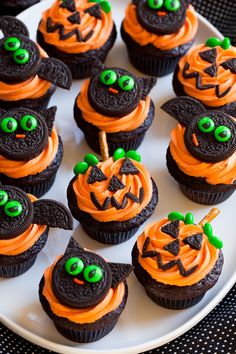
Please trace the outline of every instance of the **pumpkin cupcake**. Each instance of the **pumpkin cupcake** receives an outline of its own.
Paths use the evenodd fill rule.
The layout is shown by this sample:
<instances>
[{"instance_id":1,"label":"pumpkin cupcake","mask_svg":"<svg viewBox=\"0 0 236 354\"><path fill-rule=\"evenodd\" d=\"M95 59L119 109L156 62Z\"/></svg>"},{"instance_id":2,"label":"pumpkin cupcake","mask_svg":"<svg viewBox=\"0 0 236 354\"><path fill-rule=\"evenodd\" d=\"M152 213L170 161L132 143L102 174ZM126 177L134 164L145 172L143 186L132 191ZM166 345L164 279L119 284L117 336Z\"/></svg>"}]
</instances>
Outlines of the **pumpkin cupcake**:
<instances>
[{"instance_id":1,"label":"pumpkin cupcake","mask_svg":"<svg viewBox=\"0 0 236 354\"><path fill-rule=\"evenodd\" d=\"M2 30L4 37L0 39L0 108L5 109L11 109L17 107L26 107L37 110L45 109L48 105L49 101L57 86L64 88L69 89L72 83L71 73L66 65L62 62L53 58L48 58L47 54L35 43L29 38L29 34L27 28L22 22L15 18L10 16L0 16L0 30Z\"/></svg>"},{"instance_id":2,"label":"pumpkin cupcake","mask_svg":"<svg viewBox=\"0 0 236 354\"><path fill-rule=\"evenodd\" d=\"M221 240L214 236L210 222L218 213L218 209L214 209L198 224L194 224L193 215L189 212L185 216L178 212L172 212L167 217L160 221L147 225L144 231L138 238L132 251L132 260L135 274L138 280L143 286L148 296L157 304L170 309L182 309L190 307L194 305L200 301L208 290L212 288L218 280L223 266L223 255L220 249L223 245Z\"/></svg>"},{"instance_id":3,"label":"pumpkin cupcake","mask_svg":"<svg viewBox=\"0 0 236 354\"><path fill-rule=\"evenodd\" d=\"M97 152L100 153L99 136L99 131L105 131L107 135L107 141L109 149L111 155L119 147L126 150L137 149L144 138L146 132L151 125L155 114L155 109L153 101L148 94L156 83L156 78L152 77L148 77L139 78L126 70L119 68L107 68L102 63L97 61L93 66L92 71L93 74L90 80L85 81L78 96L75 101L74 110L74 117L78 126L83 132L88 145Z\"/></svg>"},{"instance_id":4,"label":"pumpkin cupcake","mask_svg":"<svg viewBox=\"0 0 236 354\"><path fill-rule=\"evenodd\" d=\"M14 16L23 11L29 7L39 2L41 0L1 0L0 7L0 14L3 15L9 15Z\"/></svg>"},{"instance_id":5,"label":"pumpkin cupcake","mask_svg":"<svg viewBox=\"0 0 236 354\"><path fill-rule=\"evenodd\" d=\"M180 60L173 77L173 87L177 96L187 95L200 101L207 109L220 110L236 117L236 47L232 46L228 37L226 37L222 40L213 37L208 39L205 44L198 45L193 48Z\"/></svg>"},{"instance_id":6,"label":"pumpkin cupcake","mask_svg":"<svg viewBox=\"0 0 236 354\"><path fill-rule=\"evenodd\" d=\"M183 193L189 198L197 203L206 204L216 204L224 201L232 195L236 188L236 124L235 119L222 111L208 110L198 101L189 97L184 96L170 100L163 105L162 109L176 119L180 123L171 131L171 139L167 153L167 166L170 173L178 183Z\"/></svg>"},{"instance_id":7,"label":"pumpkin cupcake","mask_svg":"<svg viewBox=\"0 0 236 354\"><path fill-rule=\"evenodd\" d=\"M48 237L49 227L56 227L64 229L72 229L73 225L71 216L68 210L62 204L52 200L38 200L32 195L28 195L20 189L16 187L3 185L0 184L0 271L0 277L10 278L18 276L24 273L33 266L38 254L45 245Z\"/></svg>"},{"instance_id":8,"label":"pumpkin cupcake","mask_svg":"<svg viewBox=\"0 0 236 354\"><path fill-rule=\"evenodd\" d=\"M112 18L111 7L110 3L106 0L56 0L51 7L44 12L38 28L37 37L38 42L47 52L51 56L59 59L66 63L70 69L74 79L84 78L90 76L94 60L97 59L104 61L109 51L112 47L116 38L116 28Z\"/></svg>"},{"instance_id":9,"label":"pumpkin cupcake","mask_svg":"<svg viewBox=\"0 0 236 354\"><path fill-rule=\"evenodd\" d=\"M157 76L163 76L173 71L179 60L189 49L192 45L196 34L198 25L197 16L194 8L190 5L188 0L132 0L127 7L124 20L121 27L121 35L127 47L130 60L135 67L146 74Z\"/></svg>"},{"instance_id":10,"label":"pumpkin cupcake","mask_svg":"<svg viewBox=\"0 0 236 354\"><path fill-rule=\"evenodd\" d=\"M68 339L76 342L85 343L97 341L106 335L113 329L125 307L128 294L128 287L125 279L127 278L133 267L128 264L114 263L108 262L96 253L83 249L72 237L64 255L58 257L51 266L47 268L41 281L39 287L39 296L43 309L52 320L56 328L62 335Z\"/></svg>"},{"instance_id":11,"label":"pumpkin cupcake","mask_svg":"<svg viewBox=\"0 0 236 354\"><path fill-rule=\"evenodd\" d=\"M50 189L54 182L57 171L61 163L63 154L63 147L62 142L56 130L53 126L56 112L56 107L52 107L44 111L38 112L25 108L14 109L7 111L0 110L0 179L4 184L8 184L20 187L26 192L39 197L46 193Z\"/></svg>"}]
</instances>

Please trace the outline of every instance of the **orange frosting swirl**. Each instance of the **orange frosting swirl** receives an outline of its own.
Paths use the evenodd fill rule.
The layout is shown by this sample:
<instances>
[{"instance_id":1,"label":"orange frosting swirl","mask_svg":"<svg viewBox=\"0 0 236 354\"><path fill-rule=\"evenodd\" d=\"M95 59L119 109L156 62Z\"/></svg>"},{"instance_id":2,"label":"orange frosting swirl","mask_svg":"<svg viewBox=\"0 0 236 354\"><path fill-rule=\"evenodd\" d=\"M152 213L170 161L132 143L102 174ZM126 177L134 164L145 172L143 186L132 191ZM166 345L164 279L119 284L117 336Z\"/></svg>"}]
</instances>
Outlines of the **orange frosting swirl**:
<instances>
[{"instance_id":1,"label":"orange frosting swirl","mask_svg":"<svg viewBox=\"0 0 236 354\"><path fill-rule=\"evenodd\" d=\"M149 274L152 278L159 282L166 284L180 286L189 286L195 284L204 278L213 268L219 256L219 250L209 243L207 237L203 232L203 228L198 225L185 225L183 221L180 221L180 230L179 234L180 244L180 251L177 257L162 248L174 240L172 237L162 232L161 227L168 222L167 218L160 221L152 223L146 226L145 230L139 237L137 241L137 245L139 252L138 260L140 264ZM185 277L182 276L177 265L167 270L159 269L157 263L157 257L151 258L150 257L144 258L141 257L144 243L147 237L150 237L150 242L147 248L147 251L155 250L161 255L162 261L164 264L174 260L181 259L182 262L185 269L188 270L195 266L197 266L196 270L191 274ZM203 233L203 237L201 248L200 250L192 249L188 244L184 244L182 240L187 237L198 233Z\"/></svg>"},{"instance_id":2,"label":"orange frosting swirl","mask_svg":"<svg viewBox=\"0 0 236 354\"><path fill-rule=\"evenodd\" d=\"M152 33L148 32L138 21L136 13L136 6L130 3L126 10L125 18L123 23L124 29L132 38L135 41L140 45L143 46L150 44L159 49L164 50L170 50L179 46L187 43L191 41L195 37L197 30L198 26L198 22L196 13L193 7L190 5L187 10L186 15L186 19L184 25L175 33L164 35L159 35Z\"/></svg>"},{"instance_id":3,"label":"orange frosting swirl","mask_svg":"<svg viewBox=\"0 0 236 354\"><path fill-rule=\"evenodd\" d=\"M191 155L187 149L185 145L184 138L185 127L178 124L176 128L172 129L171 136L170 148L171 154L181 171L190 176L199 177L205 178L207 183L214 185L219 184L232 184L236 179L236 152L226 159L222 161L213 163L201 161Z\"/></svg>"},{"instance_id":4,"label":"orange frosting swirl","mask_svg":"<svg viewBox=\"0 0 236 354\"><path fill-rule=\"evenodd\" d=\"M14 256L22 253L26 251L33 246L40 237L46 230L47 226L43 225L31 224L27 230L25 232L18 236L11 239L8 239L0 240L0 255L10 256ZM29 198L33 202L37 200L37 198L32 195L28 194Z\"/></svg>"},{"instance_id":5,"label":"orange frosting swirl","mask_svg":"<svg viewBox=\"0 0 236 354\"><path fill-rule=\"evenodd\" d=\"M43 34L45 42L56 47L60 50L67 53L74 54L82 53L102 47L108 39L112 31L113 27L112 12L106 13L102 10L101 12L102 19L98 19L84 12L88 8L93 6L97 3L89 2L86 0L76 0L76 10L80 13L81 23L79 24L73 24L67 19L72 13L64 8L60 7L61 0L57 0L52 6L43 13L39 27L39 31ZM59 31L48 33L47 28L47 22L48 18L52 18L52 25L59 24L64 25L64 33L66 34L76 29L80 31L82 38L85 38L92 29L93 33L92 36L86 41L78 42L76 35L74 35L69 38L62 40L60 38Z\"/></svg>"},{"instance_id":6,"label":"orange frosting swirl","mask_svg":"<svg viewBox=\"0 0 236 354\"><path fill-rule=\"evenodd\" d=\"M106 296L98 305L91 307L80 309L74 308L64 305L57 299L52 290L52 273L54 267L58 261L62 256L58 256L53 265L47 268L44 274L44 278L45 282L43 290L43 294L46 298L50 305L52 312L56 315L60 317L66 318L71 321L78 324L92 323L98 320L107 314L117 309L122 302L124 297L125 291L125 287L123 282L118 285L115 289L111 288Z\"/></svg>"},{"instance_id":7,"label":"orange frosting swirl","mask_svg":"<svg viewBox=\"0 0 236 354\"><path fill-rule=\"evenodd\" d=\"M59 142L57 133L55 128L53 128L51 136L48 139L48 143L46 147L42 153L34 159L27 161L20 161L10 160L0 155L0 172L12 178L18 178L25 177L30 175L34 175L41 172L47 168L51 163L55 157L58 150L58 146Z\"/></svg>"},{"instance_id":8,"label":"orange frosting swirl","mask_svg":"<svg viewBox=\"0 0 236 354\"><path fill-rule=\"evenodd\" d=\"M142 164L136 161L132 160L133 163L140 172L139 174L133 175L119 175L120 168L124 159L120 159L114 162L111 156L107 161L101 162L97 165L108 179L104 181L88 184L87 181L91 170L91 166L85 174L79 174L73 185L73 189L77 199L78 208L90 214L95 219L101 222L118 221L123 221L128 220L134 217L142 211L147 206L151 199L152 195L152 182L149 174ZM144 193L144 198L140 204L129 199L125 208L118 210L110 204L107 210L102 211L97 209L91 200L90 193L93 192L100 204L103 204L106 197L114 196L120 204L121 203L126 193L130 192L139 198L139 192L141 187L143 187ZM119 176L119 178L125 186L124 189L120 189L116 192L112 192L108 190L109 183L112 176Z\"/></svg>"},{"instance_id":9,"label":"orange frosting swirl","mask_svg":"<svg viewBox=\"0 0 236 354\"><path fill-rule=\"evenodd\" d=\"M77 104L81 111L82 111L83 119L88 122L94 125L107 133L114 133L122 131L130 131L135 129L142 125L145 119L147 118L150 106L150 97L148 96L145 101L141 100L136 108L130 113L122 117L112 117L106 116L95 111L88 101L88 89L90 80L86 80L82 86L80 94L77 99Z\"/></svg>"},{"instance_id":10,"label":"orange frosting swirl","mask_svg":"<svg viewBox=\"0 0 236 354\"><path fill-rule=\"evenodd\" d=\"M184 57L182 57L179 62L179 66L178 79L183 86L186 94L199 100L205 105L213 107L219 107L236 101L236 75L225 69L220 65L225 61L236 57L236 47L231 46L229 49L225 50L219 46L215 47L217 51L217 56L216 60L217 72L216 76L212 77L203 71L203 70L212 65L201 58L199 53L203 51L213 49L202 44L192 48ZM191 78L185 79L183 76L183 68L187 62L190 66L186 73L198 72L200 74L202 85L212 84L215 85L219 85L220 94L231 87L230 91L223 97L219 98L216 94L215 88L200 90L196 88L196 78Z\"/></svg>"}]
</instances>

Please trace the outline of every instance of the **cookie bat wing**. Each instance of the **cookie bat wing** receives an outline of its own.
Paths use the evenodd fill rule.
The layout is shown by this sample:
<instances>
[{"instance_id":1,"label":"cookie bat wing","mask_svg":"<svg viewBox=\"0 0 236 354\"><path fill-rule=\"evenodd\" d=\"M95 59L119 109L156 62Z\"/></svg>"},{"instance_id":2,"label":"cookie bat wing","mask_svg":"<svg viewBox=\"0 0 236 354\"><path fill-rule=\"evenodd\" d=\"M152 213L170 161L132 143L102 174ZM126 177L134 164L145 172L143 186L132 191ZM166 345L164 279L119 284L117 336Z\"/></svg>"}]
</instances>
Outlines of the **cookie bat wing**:
<instances>
[{"instance_id":1,"label":"cookie bat wing","mask_svg":"<svg viewBox=\"0 0 236 354\"><path fill-rule=\"evenodd\" d=\"M72 76L70 70L66 64L59 60L54 58L43 58L39 69L37 73L40 78L48 81L54 84L59 87L69 90L72 84Z\"/></svg>"}]
</instances>

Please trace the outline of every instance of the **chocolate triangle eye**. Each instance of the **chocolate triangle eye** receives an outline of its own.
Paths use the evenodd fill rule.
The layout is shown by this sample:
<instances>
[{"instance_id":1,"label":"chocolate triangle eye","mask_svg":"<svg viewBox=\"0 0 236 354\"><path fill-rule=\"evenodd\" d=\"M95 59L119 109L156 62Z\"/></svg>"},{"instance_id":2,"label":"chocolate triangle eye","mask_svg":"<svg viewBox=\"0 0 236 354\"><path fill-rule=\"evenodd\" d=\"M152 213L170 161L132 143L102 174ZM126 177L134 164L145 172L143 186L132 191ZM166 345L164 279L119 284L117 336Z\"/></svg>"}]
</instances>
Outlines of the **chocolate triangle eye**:
<instances>
[{"instance_id":1,"label":"chocolate triangle eye","mask_svg":"<svg viewBox=\"0 0 236 354\"><path fill-rule=\"evenodd\" d=\"M75 2L74 0L62 0L62 4L61 2L60 7L65 8L69 11L73 12L76 11Z\"/></svg>"},{"instance_id":2,"label":"chocolate triangle eye","mask_svg":"<svg viewBox=\"0 0 236 354\"><path fill-rule=\"evenodd\" d=\"M91 7L86 9L84 12L89 14L91 16L101 20L102 18L101 8L99 4L97 4Z\"/></svg>"},{"instance_id":3,"label":"chocolate triangle eye","mask_svg":"<svg viewBox=\"0 0 236 354\"><path fill-rule=\"evenodd\" d=\"M217 64L214 64L210 66L203 70L206 74L212 77L218 76L217 75L217 73L218 69L216 65Z\"/></svg>"},{"instance_id":4,"label":"chocolate triangle eye","mask_svg":"<svg viewBox=\"0 0 236 354\"><path fill-rule=\"evenodd\" d=\"M202 233L198 233L200 234L194 234L196 235L189 236L183 239L183 241L184 243L189 245L190 247L194 249L199 250L201 249L202 239Z\"/></svg>"},{"instance_id":5,"label":"chocolate triangle eye","mask_svg":"<svg viewBox=\"0 0 236 354\"><path fill-rule=\"evenodd\" d=\"M132 175L139 174L139 171L130 159L126 158L125 158L123 162L119 172L122 175L123 174L127 175L132 174Z\"/></svg>"},{"instance_id":6,"label":"chocolate triangle eye","mask_svg":"<svg viewBox=\"0 0 236 354\"><path fill-rule=\"evenodd\" d=\"M68 17L67 16L67 20L73 24L80 24L81 22L80 14L79 12L75 12L74 14Z\"/></svg>"},{"instance_id":7,"label":"chocolate triangle eye","mask_svg":"<svg viewBox=\"0 0 236 354\"><path fill-rule=\"evenodd\" d=\"M108 189L109 191L116 192L117 190L124 189L125 187L125 186L116 176L112 176L112 177L109 184Z\"/></svg>"},{"instance_id":8,"label":"chocolate triangle eye","mask_svg":"<svg viewBox=\"0 0 236 354\"><path fill-rule=\"evenodd\" d=\"M101 170L100 168L99 168L95 165L94 165L91 170L87 181L88 184L93 184L93 183L102 181L107 179L107 178Z\"/></svg>"},{"instance_id":9,"label":"chocolate triangle eye","mask_svg":"<svg viewBox=\"0 0 236 354\"><path fill-rule=\"evenodd\" d=\"M177 238L179 233L179 220L174 220L170 222L162 227L161 230L162 232L167 234L174 238Z\"/></svg>"},{"instance_id":10,"label":"chocolate triangle eye","mask_svg":"<svg viewBox=\"0 0 236 354\"><path fill-rule=\"evenodd\" d=\"M207 50L199 53L199 55L203 60L208 62L213 63L216 61L217 53L217 52L216 48L212 48L214 49Z\"/></svg>"},{"instance_id":11,"label":"chocolate triangle eye","mask_svg":"<svg viewBox=\"0 0 236 354\"><path fill-rule=\"evenodd\" d=\"M230 59L222 63L221 64L222 67L227 70L228 69L234 74L236 74L236 58L231 58L233 59Z\"/></svg>"},{"instance_id":12,"label":"chocolate triangle eye","mask_svg":"<svg viewBox=\"0 0 236 354\"><path fill-rule=\"evenodd\" d=\"M175 240L171 242L165 246L163 248L167 251L174 255L175 256L177 256L179 254L180 248L180 243L179 239L177 240Z\"/></svg>"}]
</instances>

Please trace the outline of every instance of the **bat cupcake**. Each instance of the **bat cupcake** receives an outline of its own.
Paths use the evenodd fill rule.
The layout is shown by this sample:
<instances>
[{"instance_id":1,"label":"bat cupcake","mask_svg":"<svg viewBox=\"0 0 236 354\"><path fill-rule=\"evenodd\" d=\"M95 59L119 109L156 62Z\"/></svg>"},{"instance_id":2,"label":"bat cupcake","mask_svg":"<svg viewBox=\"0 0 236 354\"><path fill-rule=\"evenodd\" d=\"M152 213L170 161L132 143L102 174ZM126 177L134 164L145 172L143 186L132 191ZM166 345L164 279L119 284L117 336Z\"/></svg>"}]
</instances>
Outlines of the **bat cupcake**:
<instances>
[{"instance_id":1,"label":"bat cupcake","mask_svg":"<svg viewBox=\"0 0 236 354\"><path fill-rule=\"evenodd\" d=\"M53 126L56 112L55 106L48 109L38 112L25 108L16 108L8 111L0 110L0 179L2 183L17 186L27 192L39 197L46 193L51 187L55 179L57 171L61 163L63 154L63 147L62 142L56 130Z\"/></svg>"},{"instance_id":2,"label":"bat cupcake","mask_svg":"<svg viewBox=\"0 0 236 354\"><path fill-rule=\"evenodd\" d=\"M48 58L46 53L34 42L29 38L29 34L27 28L22 22L15 18L10 16L0 16L0 30L2 30L4 37L0 39L0 108L7 109L23 106L33 109L43 109L47 107L50 98L57 86L67 89L71 86L72 80L70 71L66 65L58 59Z\"/></svg>"},{"instance_id":3,"label":"bat cupcake","mask_svg":"<svg viewBox=\"0 0 236 354\"><path fill-rule=\"evenodd\" d=\"M126 304L128 293L128 289L126 280L133 267L128 264L108 262L96 253L83 249L72 237L64 255L58 257L55 261L45 272L39 286L39 293L40 301L44 310L52 320L56 328L62 335L68 339L76 342L85 343L96 341L108 334L115 326Z\"/></svg>"},{"instance_id":4,"label":"bat cupcake","mask_svg":"<svg viewBox=\"0 0 236 354\"><path fill-rule=\"evenodd\" d=\"M18 276L26 272L34 263L38 254L46 244L48 235L49 227L56 227L64 229L72 229L73 225L71 216L68 210L62 204L52 200L38 200L32 195L28 195L19 188L0 184L0 277L10 278Z\"/></svg>"},{"instance_id":5,"label":"bat cupcake","mask_svg":"<svg viewBox=\"0 0 236 354\"><path fill-rule=\"evenodd\" d=\"M236 185L236 121L230 116L222 111L208 110L199 102L192 98L184 96L172 99L162 106L162 109L176 119L180 123L175 127L171 133L171 141L167 153L167 166L170 173L179 184L181 189L185 195L194 201L203 204L214 204L222 202L228 198L235 191Z\"/></svg>"}]
</instances>

